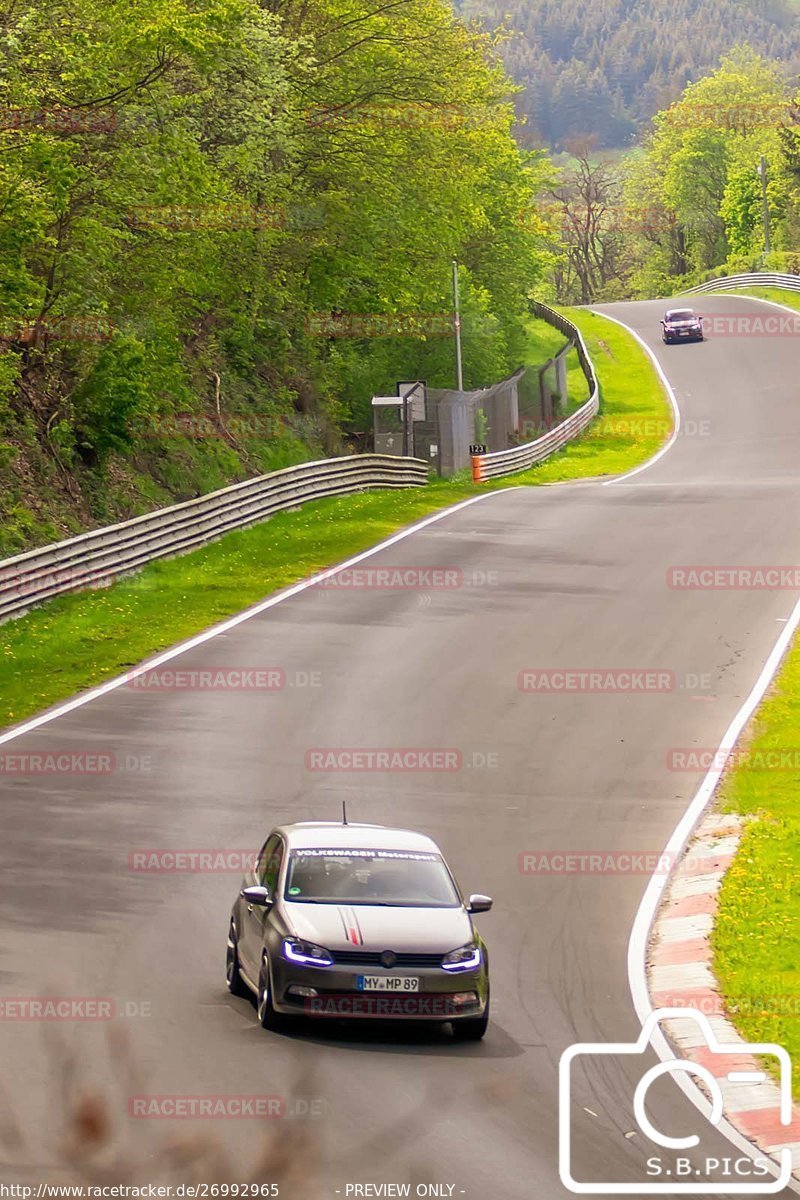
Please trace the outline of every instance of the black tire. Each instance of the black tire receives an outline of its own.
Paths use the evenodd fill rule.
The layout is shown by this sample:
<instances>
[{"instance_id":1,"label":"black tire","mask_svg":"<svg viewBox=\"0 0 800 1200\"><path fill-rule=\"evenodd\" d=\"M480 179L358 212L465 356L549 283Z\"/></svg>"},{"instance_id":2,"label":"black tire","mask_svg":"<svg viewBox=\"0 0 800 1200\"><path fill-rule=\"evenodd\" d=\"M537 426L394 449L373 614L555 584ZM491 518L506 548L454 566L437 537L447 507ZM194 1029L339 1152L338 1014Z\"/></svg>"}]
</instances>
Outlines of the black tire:
<instances>
[{"instance_id":1,"label":"black tire","mask_svg":"<svg viewBox=\"0 0 800 1200\"><path fill-rule=\"evenodd\" d=\"M455 1039L464 1041L481 1040L484 1036L488 1028L490 1012L489 996L483 1013L480 1017L470 1018L461 1018L452 1022L453 1033Z\"/></svg>"},{"instance_id":2,"label":"black tire","mask_svg":"<svg viewBox=\"0 0 800 1200\"><path fill-rule=\"evenodd\" d=\"M262 958L257 991L256 1007L259 1024L266 1030L276 1031L285 1027L286 1018L274 1009L272 1001L272 994L271 979L268 960L266 954Z\"/></svg>"},{"instance_id":3,"label":"black tire","mask_svg":"<svg viewBox=\"0 0 800 1200\"><path fill-rule=\"evenodd\" d=\"M228 934L226 956L226 982L229 992L238 997L249 998L252 994L242 977L240 972L236 931L234 922L231 920Z\"/></svg>"}]
</instances>

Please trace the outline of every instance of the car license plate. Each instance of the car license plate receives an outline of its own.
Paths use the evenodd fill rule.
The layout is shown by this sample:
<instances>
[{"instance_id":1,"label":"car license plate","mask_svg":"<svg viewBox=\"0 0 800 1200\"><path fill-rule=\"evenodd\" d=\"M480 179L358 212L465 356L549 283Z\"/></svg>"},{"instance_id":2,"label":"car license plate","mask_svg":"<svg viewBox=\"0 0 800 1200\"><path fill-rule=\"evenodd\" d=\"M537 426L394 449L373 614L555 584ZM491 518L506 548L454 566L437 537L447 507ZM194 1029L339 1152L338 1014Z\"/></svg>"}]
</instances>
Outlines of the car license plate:
<instances>
[{"instance_id":1,"label":"car license plate","mask_svg":"<svg viewBox=\"0 0 800 1200\"><path fill-rule=\"evenodd\" d=\"M419 977L414 977L399 975L376 976L360 975L357 979L358 990L373 992L418 992L420 983Z\"/></svg>"}]
</instances>

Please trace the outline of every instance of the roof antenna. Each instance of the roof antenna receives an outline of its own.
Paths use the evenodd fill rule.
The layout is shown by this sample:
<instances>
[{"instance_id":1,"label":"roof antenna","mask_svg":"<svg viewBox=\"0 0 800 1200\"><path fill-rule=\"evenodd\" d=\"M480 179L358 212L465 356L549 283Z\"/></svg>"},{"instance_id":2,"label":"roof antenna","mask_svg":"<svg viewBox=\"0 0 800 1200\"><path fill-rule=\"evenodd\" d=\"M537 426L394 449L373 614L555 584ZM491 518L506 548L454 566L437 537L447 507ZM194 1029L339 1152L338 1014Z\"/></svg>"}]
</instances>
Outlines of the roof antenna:
<instances>
[{"instance_id":1,"label":"roof antenna","mask_svg":"<svg viewBox=\"0 0 800 1200\"><path fill-rule=\"evenodd\" d=\"M346 802L343 798L342 803L342 824L346 827L348 824L346 808Z\"/></svg>"}]
</instances>

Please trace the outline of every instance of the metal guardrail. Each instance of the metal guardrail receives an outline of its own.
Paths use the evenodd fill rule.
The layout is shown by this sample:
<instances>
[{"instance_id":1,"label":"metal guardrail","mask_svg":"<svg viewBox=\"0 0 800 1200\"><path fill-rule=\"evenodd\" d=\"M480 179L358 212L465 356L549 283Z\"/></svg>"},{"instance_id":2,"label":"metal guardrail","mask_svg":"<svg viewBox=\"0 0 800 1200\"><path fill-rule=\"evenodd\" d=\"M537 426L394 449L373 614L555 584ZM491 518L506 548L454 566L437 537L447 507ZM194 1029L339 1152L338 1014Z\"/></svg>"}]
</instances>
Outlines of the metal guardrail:
<instances>
[{"instance_id":1,"label":"metal guardrail","mask_svg":"<svg viewBox=\"0 0 800 1200\"><path fill-rule=\"evenodd\" d=\"M776 287L791 291L800 292L800 276L775 273L751 273L718 278L690 288L680 294L685 295L724 290L733 290L750 286Z\"/></svg>"},{"instance_id":2,"label":"metal guardrail","mask_svg":"<svg viewBox=\"0 0 800 1200\"><path fill-rule=\"evenodd\" d=\"M420 459L368 454L304 463L235 484L204 496L0 561L0 620L16 616L53 597L76 590L109 586L117 577L128 574L154 560L174 556L203 545L229 531L255 524L275 513L312 500L374 488L399 488L426 485L429 465Z\"/></svg>"},{"instance_id":3,"label":"metal guardrail","mask_svg":"<svg viewBox=\"0 0 800 1200\"><path fill-rule=\"evenodd\" d=\"M533 305L535 315L557 328L567 338L575 343L580 363L590 389L589 399L577 410L562 422L537 439L508 450L472 456L473 479L478 482L515 473L542 461L580 434L599 412L599 389L592 362L582 336L577 327L561 314L543 303L537 302Z\"/></svg>"}]
</instances>

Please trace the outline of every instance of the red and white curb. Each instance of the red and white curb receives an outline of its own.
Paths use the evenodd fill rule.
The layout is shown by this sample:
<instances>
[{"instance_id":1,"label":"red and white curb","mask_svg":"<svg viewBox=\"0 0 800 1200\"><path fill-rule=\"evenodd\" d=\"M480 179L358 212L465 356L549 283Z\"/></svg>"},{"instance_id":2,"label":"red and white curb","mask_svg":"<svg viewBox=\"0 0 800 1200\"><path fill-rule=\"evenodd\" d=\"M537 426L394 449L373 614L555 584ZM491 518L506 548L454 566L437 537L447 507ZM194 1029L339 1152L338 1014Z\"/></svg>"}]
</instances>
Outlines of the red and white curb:
<instances>
[{"instance_id":1,"label":"red and white curb","mask_svg":"<svg viewBox=\"0 0 800 1200\"><path fill-rule=\"evenodd\" d=\"M775 1159L784 1147L791 1149L793 1176L800 1180L800 1107L794 1106L789 1127L780 1122L780 1086L770 1080L755 1084L729 1083L726 1076L733 1064L736 1071L762 1073L762 1064L748 1052L748 1045L727 1017L724 1001L712 969L711 937L722 880L737 851L745 822L739 816L712 812L703 818L685 855L672 876L653 927L648 952L648 984L653 1008L685 1007L694 1009L707 1016L719 1043L742 1045L742 1055L725 1063L704 1044L701 1029L693 1019L665 1021L662 1026L678 1056L689 1059L695 1064L707 1068L718 1081L723 1095L725 1117L735 1129L762 1152Z\"/></svg>"}]
</instances>

